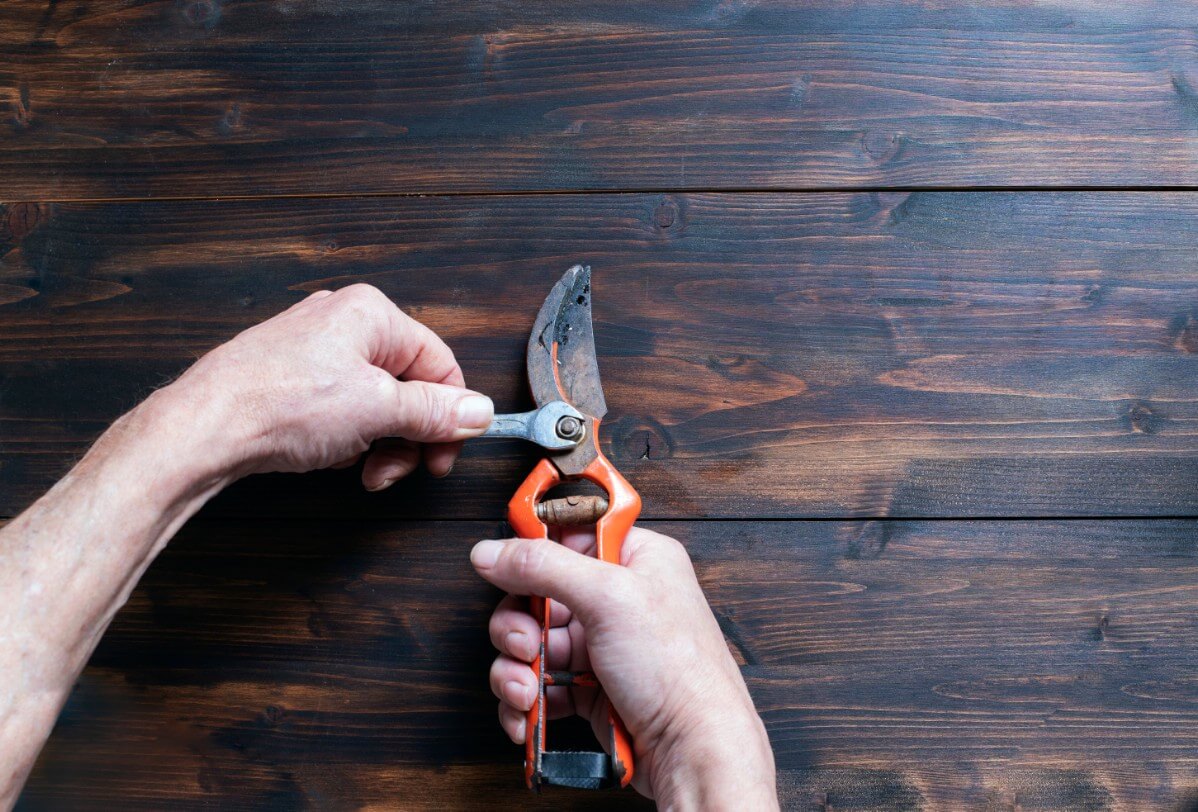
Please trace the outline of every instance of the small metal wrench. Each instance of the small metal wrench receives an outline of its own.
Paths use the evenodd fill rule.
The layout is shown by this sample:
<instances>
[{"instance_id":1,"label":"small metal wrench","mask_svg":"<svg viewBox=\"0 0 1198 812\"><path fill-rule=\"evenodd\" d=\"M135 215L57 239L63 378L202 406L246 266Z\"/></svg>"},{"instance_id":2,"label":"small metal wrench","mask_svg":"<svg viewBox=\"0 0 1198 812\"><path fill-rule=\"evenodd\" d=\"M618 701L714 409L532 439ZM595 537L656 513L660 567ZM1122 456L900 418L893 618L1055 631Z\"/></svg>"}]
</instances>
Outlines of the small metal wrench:
<instances>
[{"instance_id":1,"label":"small metal wrench","mask_svg":"<svg viewBox=\"0 0 1198 812\"><path fill-rule=\"evenodd\" d=\"M571 405L561 400L554 400L530 412L511 414L496 414L482 437L506 438L518 438L534 443L548 450L562 450L576 447L584 439L586 422L583 415Z\"/></svg>"}]
</instances>

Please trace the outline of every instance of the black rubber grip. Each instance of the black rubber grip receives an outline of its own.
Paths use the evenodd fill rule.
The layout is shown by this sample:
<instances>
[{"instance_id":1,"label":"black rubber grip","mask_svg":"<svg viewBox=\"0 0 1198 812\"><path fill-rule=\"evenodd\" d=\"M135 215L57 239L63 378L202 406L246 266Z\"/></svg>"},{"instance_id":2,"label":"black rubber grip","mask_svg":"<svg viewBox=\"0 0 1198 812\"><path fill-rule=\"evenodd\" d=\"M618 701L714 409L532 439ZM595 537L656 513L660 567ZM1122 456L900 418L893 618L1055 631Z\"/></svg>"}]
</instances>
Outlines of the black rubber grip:
<instances>
[{"instance_id":1,"label":"black rubber grip","mask_svg":"<svg viewBox=\"0 0 1198 812\"><path fill-rule=\"evenodd\" d=\"M559 751L547 751L541 755L541 781L550 784L585 789L601 789L613 784L609 756L601 752Z\"/></svg>"}]
</instances>

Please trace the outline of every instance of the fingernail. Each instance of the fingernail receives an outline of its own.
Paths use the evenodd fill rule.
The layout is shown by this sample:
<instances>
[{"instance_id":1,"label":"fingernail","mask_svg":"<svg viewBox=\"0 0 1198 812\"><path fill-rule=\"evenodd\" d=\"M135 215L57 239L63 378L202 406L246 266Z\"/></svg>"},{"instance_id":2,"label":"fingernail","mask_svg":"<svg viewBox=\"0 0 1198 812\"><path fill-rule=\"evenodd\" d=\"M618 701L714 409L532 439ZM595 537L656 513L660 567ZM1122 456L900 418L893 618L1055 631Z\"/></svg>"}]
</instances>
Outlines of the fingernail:
<instances>
[{"instance_id":1,"label":"fingernail","mask_svg":"<svg viewBox=\"0 0 1198 812\"><path fill-rule=\"evenodd\" d=\"M386 479L375 486L368 488L368 491L373 492L378 492L386 489L392 485L396 480L393 478L389 479Z\"/></svg>"},{"instance_id":2,"label":"fingernail","mask_svg":"<svg viewBox=\"0 0 1198 812\"><path fill-rule=\"evenodd\" d=\"M502 541L494 540L484 540L475 545L470 554L471 561L474 566L481 569L488 569L494 566L504 545Z\"/></svg>"},{"instance_id":3,"label":"fingernail","mask_svg":"<svg viewBox=\"0 0 1198 812\"><path fill-rule=\"evenodd\" d=\"M505 643L508 654L517 657L530 660L532 659L533 654L528 636L522 632L509 632L505 639Z\"/></svg>"},{"instance_id":4,"label":"fingernail","mask_svg":"<svg viewBox=\"0 0 1198 812\"><path fill-rule=\"evenodd\" d=\"M512 701L517 704L518 708L523 711L529 710L533 703L533 689L525 684L515 680L510 680L505 687L505 692Z\"/></svg>"},{"instance_id":5,"label":"fingernail","mask_svg":"<svg viewBox=\"0 0 1198 812\"><path fill-rule=\"evenodd\" d=\"M454 468L452 463L447 469L440 473L434 474L434 478L439 478L437 479L448 477Z\"/></svg>"},{"instance_id":6,"label":"fingernail","mask_svg":"<svg viewBox=\"0 0 1198 812\"><path fill-rule=\"evenodd\" d=\"M456 409L459 428L470 429L486 429L492 421L494 414L494 407L490 398L482 395L468 395L457 402Z\"/></svg>"}]
</instances>

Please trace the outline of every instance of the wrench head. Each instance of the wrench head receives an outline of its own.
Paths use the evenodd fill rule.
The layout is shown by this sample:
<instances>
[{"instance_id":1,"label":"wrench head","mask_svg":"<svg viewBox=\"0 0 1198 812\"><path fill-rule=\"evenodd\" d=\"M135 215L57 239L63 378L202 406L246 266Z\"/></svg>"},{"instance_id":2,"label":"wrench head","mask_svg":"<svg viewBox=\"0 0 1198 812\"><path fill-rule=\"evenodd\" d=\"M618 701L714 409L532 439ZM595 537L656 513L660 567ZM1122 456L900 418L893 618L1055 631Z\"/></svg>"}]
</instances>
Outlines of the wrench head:
<instances>
[{"instance_id":1,"label":"wrench head","mask_svg":"<svg viewBox=\"0 0 1198 812\"><path fill-rule=\"evenodd\" d=\"M543 406L555 400L561 400L573 406L589 418L599 420L607 411L599 375L593 334L591 300L591 272L589 267L576 265L567 271L555 285L540 308L529 339L526 358L530 385L537 407Z\"/></svg>"},{"instance_id":2,"label":"wrench head","mask_svg":"<svg viewBox=\"0 0 1198 812\"><path fill-rule=\"evenodd\" d=\"M537 410L531 424L529 440L548 450L555 451L575 448L581 440L586 417L567 403L556 399ZM559 432L558 427L563 418L572 418L578 422L577 436L564 436Z\"/></svg>"}]
</instances>

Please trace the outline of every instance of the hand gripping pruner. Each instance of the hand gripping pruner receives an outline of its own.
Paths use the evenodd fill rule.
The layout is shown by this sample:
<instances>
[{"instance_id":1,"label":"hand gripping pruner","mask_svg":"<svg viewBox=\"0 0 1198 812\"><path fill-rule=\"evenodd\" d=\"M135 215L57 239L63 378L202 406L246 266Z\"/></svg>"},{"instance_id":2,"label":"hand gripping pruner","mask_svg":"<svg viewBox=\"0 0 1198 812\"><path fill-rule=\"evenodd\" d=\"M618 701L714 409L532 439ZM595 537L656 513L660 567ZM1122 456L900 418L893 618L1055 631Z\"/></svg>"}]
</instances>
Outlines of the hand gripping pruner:
<instances>
[{"instance_id":1,"label":"hand gripping pruner","mask_svg":"<svg viewBox=\"0 0 1198 812\"><path fill-rule=\"evenodd\" d=\"M548 523L577 523L580 503L576 498L540 503L549 488L567 480L588 480L606 491L607 500L592 500L596 529L596 557L619 565L623 541L640 512L641 498L599 449L598 428L607 410L598 372L591 316L591 274L588 266L572 266L553 288L538 312L527 347L527 373L537 410L523 415L498 415L484 436L525 438L543 446L550 452L532 471L508 504L508 519L518 537L548 538ZM542 626L540 653L531 665L538 678L538 692L527 717L525 776L530 789L547 783L593 789L611 785L628 786L634 775L632 741L615 710L609 710L608 753L546 751L546 687L552 685L597 685L594 675L587 673L549 672L545 661L550 629L550 601L543 597L531 597L532 612Z\"/></svg>"}]
</instances>

